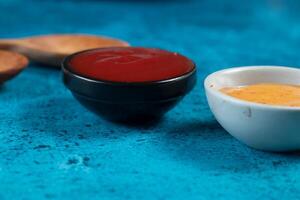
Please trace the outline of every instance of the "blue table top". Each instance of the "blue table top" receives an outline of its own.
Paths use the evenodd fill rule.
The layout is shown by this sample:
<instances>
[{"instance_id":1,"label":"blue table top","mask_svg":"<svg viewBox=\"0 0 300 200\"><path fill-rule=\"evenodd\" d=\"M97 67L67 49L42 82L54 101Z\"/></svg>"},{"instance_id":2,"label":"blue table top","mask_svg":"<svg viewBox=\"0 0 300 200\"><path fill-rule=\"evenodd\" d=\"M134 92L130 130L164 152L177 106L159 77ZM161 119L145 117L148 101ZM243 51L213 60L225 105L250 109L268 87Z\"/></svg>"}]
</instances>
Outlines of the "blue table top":
<instances>
[{"instance_id":1,"label":"blue table top","mask_svg":"<svg viewBox=\"0 0 300 200\"><path fill-rule=\"evenodd\" d=\"M300 199L300 153L279 154L256 151L247 147L232 137L220 127L213 117L206 102L202 82L206 75L217 70L233 66L250 65L277 65L300 66L300 18L298 1L258 0L242 2L238 0L219 1L215 0L191 0L137 1L73 0L60 1L48 0L40 1L2 0L0 4L0 37L19 37L39 34L58 33L85 33L105 35L119 38L129 41L132 45L158 47L179 52L193 59L198 64L198 83L195 89L174 109L167 114L162 121L154 125L137 127L113 124L104 120L85 110L62 84L60 71L36 64L32 64L24 72L1 88L0 95L0 199L89 199L97 197L101 199L210 199L215 198L238 199Z\"/></svg>"}]
</instances>

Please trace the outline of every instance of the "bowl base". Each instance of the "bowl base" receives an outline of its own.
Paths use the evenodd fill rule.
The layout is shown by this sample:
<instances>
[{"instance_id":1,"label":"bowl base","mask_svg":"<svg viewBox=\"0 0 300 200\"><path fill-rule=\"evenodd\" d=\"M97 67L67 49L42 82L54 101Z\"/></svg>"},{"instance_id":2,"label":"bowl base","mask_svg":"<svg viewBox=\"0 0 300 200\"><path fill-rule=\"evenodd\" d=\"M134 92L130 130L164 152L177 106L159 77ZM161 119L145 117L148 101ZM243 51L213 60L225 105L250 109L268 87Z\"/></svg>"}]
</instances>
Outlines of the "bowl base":
<instances>
[{"instance_id":1,"label":"bowl base","mask_svg":"<svg viewBox=\"0 0 300 200\"><path fill-rule=\"evenodd\" d=\"M175 98L167 100L161 101L150 102L132 103L115 103L99 101L97 100L73 93L73 95L83 106L105 119L111 121L115 122L140 124L150 123L153 121L157 121L168 111L176 105L178 101L180 101L182 97Z\"/></svg>"}]
</instances>

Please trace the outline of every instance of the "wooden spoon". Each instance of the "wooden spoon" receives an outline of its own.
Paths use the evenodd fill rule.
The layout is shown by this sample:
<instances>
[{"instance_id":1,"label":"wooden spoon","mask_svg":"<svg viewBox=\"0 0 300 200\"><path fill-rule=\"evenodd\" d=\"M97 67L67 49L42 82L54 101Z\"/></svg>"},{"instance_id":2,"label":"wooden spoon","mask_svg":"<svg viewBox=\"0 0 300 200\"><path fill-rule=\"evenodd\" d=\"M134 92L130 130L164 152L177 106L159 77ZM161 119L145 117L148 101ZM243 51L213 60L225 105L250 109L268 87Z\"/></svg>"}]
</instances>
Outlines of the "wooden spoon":
<instances>
[{"instance_id":1,"label":"wooden spoon","mask_svg":"<svg viewBox=\"0 0 300 200\"><path fill-rule=\"evenodd\" d=\"M61 62L63 58L73 53L84 50L88 49L105 47L126 46L130 45L126 42L111 38L95 36L91 35L71 34L62 34L58 35L48 35L32 37L18 39L14 39L0 40L0 49L5 49L21 53L25 55L34 61L40 63L60 67Z\"/></svg>"},{"instance_id":2,"label":"wooden spoon","mask_svg":"<svg viewBox=\"0 0 300 200\"><path fill-rule=\"evenodd\" d=\"M2 83L12 78L22 71L28 64L28 59L24 56L20 54L13 52L8 51L0 50L0 83Z\"/></svg>"}]
</instances>

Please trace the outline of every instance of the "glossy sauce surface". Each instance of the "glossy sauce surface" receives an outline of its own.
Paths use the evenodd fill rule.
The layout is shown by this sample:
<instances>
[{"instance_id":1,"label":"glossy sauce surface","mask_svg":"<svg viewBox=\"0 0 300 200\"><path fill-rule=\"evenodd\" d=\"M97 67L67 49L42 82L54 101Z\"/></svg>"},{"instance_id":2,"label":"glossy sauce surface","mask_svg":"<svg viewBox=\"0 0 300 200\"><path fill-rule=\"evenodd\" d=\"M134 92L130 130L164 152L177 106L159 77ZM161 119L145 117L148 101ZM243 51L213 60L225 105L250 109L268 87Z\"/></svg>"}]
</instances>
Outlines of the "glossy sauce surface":
<instances>
[{"instance_id":1,"label":"glossy sauce surface","mask_svg":"<svg viewBox=\"0 0 300 200\"><path fill-rule=\"evenodd\" d=\"M238 87L234 87L222 88L220 91L228 95L239 99L253 102L257 103L282 106L296 107L300 107L300 86L296 85L277 84L273 83L260 83L262 84L257 84Z\"/></svg>"},{"instance_id":2,"label":"glossy sauce surface","mask_svg":"<svg viewBox=\"0 0 300 200\"><path fill-rule=\"evenodd\" d=\"M69 62L69 68L73 73L96 80L100 80L116 82L147 82L164 80L174 78L185 74L192 71L195 67L193 62L189 59L179 54L158 49L133 47L116 47L112 48L106 48L93 50L80 53L72 57Z\"/></svg>"}]
</instances>

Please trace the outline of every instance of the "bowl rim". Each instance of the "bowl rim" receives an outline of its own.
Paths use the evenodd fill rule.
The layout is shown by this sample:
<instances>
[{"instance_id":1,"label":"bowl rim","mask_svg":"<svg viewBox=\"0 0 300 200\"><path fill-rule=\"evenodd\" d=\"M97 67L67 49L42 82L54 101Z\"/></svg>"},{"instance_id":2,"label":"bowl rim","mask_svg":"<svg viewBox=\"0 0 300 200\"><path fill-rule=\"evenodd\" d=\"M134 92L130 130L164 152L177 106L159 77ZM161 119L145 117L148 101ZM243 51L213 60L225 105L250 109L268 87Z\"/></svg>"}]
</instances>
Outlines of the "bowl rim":
<instances>
[{"instance_id":1,"label":"bowl rim","mask_svg":"<svg viewBox=\"0 0 300 200\"><path fill-rule=\"evenodd\" d=\"M239 99L228 95L223 93L218 90L214 89L208 84L209 80L216 76L217 75L219 75L223 73L230 73L238 71L255 70L260 70L265 69L270 70L274 69L279 70L287 70L296 71L300 72L299 68L283 66L269 65L255 65L253 66L245 66L233 67L217 71L210 74L205 78L204 83L204 87L206 91L211 93L216 96L229 102L230 102L243 106L249 106L254 107L259 109L272 110L294 111L300 112L300 107L294 107L286 106L274 105L258 103L253 102Z\"/></svg>"},{"instance_id":2,"label":"bowl rim","mask_svg":"<svg viewBox=\"0 0 300 200\"><path fill-rule=\"evenodd\" d=\"M197 72L197 66L195 62L187 57L181 54L180 55L191 61L193 64L192 70L189 71L181 75L172 78L153 81L133 82L127 82L103 80L98 79L94 79L80 75L71 71L69 61L75 56L79 54L83 53L100 49L122 48L149 48L162 50L166 51L168 51L160 48L144 47L134 46L127 46L125 47L112 47L96 48L80 51L67 56L64 58L61 64L63 72L67 74L88 82L102 84L120 86L120 85L133 86L140 86L156 84L163 84L175 81L178 81L186 78Z\"/></svg>"}]
</instances>

